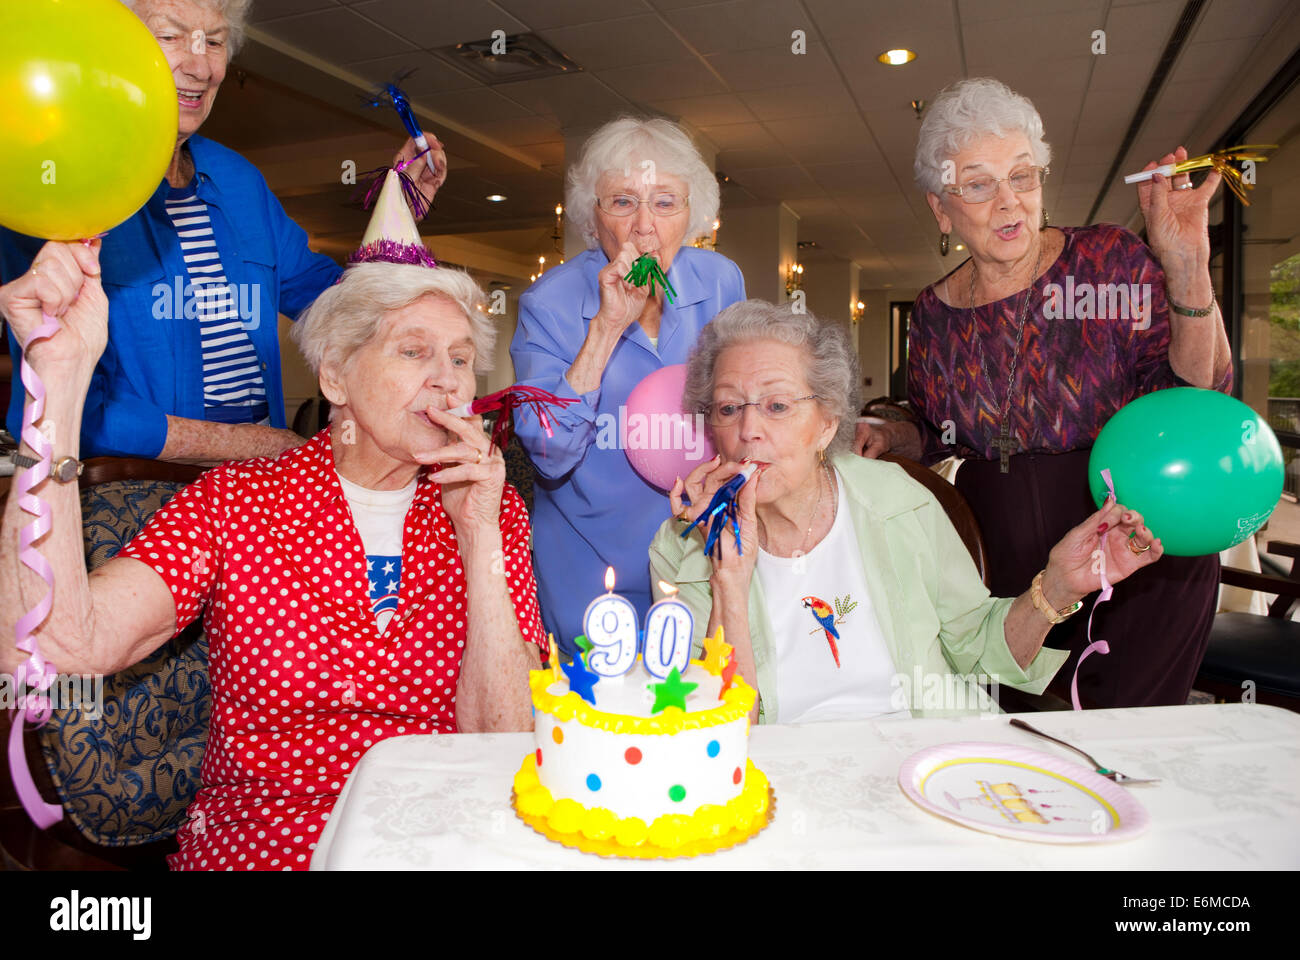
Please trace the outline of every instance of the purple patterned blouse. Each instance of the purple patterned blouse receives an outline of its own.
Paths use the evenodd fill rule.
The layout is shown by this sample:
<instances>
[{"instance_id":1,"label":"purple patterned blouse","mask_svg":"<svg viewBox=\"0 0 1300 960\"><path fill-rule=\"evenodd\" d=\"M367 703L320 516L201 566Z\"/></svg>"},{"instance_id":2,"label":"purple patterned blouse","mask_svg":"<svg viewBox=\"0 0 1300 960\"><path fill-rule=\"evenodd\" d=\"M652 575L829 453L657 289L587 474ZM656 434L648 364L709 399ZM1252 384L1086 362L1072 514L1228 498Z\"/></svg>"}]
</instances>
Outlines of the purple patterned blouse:
<instances>
[{"instance_id":1,"label":"purple patterned blouse","mask_svg":"<svg viewBox=\"0 0 1300 960\"><path fill-rule=\"evenodd\" d=\"M1133 233L1112 223L1078 228L1061 228L1066 240L1060 256L1033 286L1010 406L1009 431L1019 453L1059 453L1090 448L1102 427L1125 403L1154 390L1187 384L1169 366L1170 321L1163 270L1152 251ZM1024 292L972 309L948 307L935 292L942 281L923 290L914 304L908 337L908 399L923 421L924 461L929 464L949 455L992 460L998 458L997 440ZM1232 383L1231 366L1215 389L1227 393Z\"/></svg>"}]
</instances>

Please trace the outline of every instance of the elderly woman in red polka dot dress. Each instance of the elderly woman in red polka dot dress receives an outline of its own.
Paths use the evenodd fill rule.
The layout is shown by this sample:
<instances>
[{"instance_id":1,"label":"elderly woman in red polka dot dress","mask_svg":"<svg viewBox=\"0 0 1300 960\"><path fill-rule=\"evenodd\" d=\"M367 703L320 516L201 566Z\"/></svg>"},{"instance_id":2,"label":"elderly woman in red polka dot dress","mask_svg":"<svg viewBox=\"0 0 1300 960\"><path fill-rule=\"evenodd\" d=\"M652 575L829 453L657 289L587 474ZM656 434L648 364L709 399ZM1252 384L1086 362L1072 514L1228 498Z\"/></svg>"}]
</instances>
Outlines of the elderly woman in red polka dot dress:
<instances>
[{"instance_id":1,"label":"elderly woman in red polka dot dress","mask_svg":"<svg viewBox=\"0 0 1300 960\"><path fill-rule=\"evenodd\" d=\"M370 745L392 735L532 729L526 672L539 666L543 637L528 550L528 517L480 423L445 413L474 396L475 374L491 356L493 330L480 308L484 295L465 273L375 262L354 266L300 318L294 333L335 412L327 430L277 458L224 463L178 493L119 555L88 577L84 568L77 484L46 480L37 490L52 509L53 527L40 546L56 578L53 610L35 634L41 652L62 673L112 673L138 661L202 614L209 639L213 705L201 786L171 865L179 869L304 869L346 777ZM43 422L56 459L76 456L82 405L108 330L96 245L49 243L31 271L0 289L0 307L48 390ZM16 617L40 598L45 586L18 561L19 497L9 497L0 546L0 634L13 639ZM0 642L0 670L12 673L25 658L11 639ZM60 319L60 330L48 339L29 342L44 312Z\"/></svg>"}]
</instances>

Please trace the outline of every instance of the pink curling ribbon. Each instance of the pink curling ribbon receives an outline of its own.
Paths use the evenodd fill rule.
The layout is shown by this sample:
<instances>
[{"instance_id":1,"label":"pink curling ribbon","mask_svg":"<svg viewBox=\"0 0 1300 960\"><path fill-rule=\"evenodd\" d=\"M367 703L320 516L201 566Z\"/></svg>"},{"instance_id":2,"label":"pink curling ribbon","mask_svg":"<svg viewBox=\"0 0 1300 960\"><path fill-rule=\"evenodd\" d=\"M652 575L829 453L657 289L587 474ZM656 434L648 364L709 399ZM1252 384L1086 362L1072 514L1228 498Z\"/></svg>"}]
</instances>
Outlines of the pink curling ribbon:
<instances>
[{"instance_id":1,"label":"pink curling ribbon","mask_svg":"<svg viewBox=\"0 0 1300 960\"><path fill-rule=\"evenodd\" d=\"M43 658L33 633L51 612L54 583L53 571L44 557L33 545L52 528L51 511L47 504L31 492L51 471L52 447L35 425L44 412L45 394L44 383L28 363L26 355L32 344L55 334L59 329L58 320L43 313L44 322L34 331L24 348L21 364L21 380L33 399L24 412L22 438L40 459L35 466L20 471L16 478L20 508L37 518L19 531L20 561L46 581L47 589L35 606L17 620L16 627L16 646L29 657L15 672L15 688L22 691L30 682L40 693L21 698L9 737L8 758L11 775L18 797L33 822L42 830L63 818L62 806L45 802L37 789L25 758L22 735L25 721L41 727L51 716L51 703L44 695L55 679L56 669Z\"/></svg>"},{"instance_id":2,"label":"pink curling ribbon","mask_svg":"<svg viewBox=\"0 0 1300 960\"><path fill-rule=\"evenodd\" d=\"M1109 653L1108 643L1104 640L1093 641L1091 637L1092 622L1098 605L1112 597L1113 588L1106 576L1104 551L1099 550L1098 554L1101 591L1090 612L1087 630L1088 644L1078 659L1071 683L1071 697L1073 709L1077 711L1082 709L1077 690L1078 677L1083 661L1094 652L1104 655ZM1100 472L1109 492L1109 500L1117 499L1109 469L1102 469ZM1099 537L1099 547L1107 534L1103 533Z\"/></svg>"}]
</instances>

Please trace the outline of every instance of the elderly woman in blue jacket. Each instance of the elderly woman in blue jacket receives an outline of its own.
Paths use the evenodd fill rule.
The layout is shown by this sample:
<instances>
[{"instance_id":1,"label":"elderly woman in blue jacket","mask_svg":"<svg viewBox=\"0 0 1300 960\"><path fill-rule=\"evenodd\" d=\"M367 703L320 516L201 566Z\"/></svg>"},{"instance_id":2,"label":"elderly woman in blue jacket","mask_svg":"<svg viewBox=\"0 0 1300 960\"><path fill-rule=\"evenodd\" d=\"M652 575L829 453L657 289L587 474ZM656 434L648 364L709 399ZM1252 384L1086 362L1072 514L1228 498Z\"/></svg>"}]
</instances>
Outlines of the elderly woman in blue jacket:
<instances>
[{"instance_id":1,"label":"elderly woman in blue jacket","mask_svg":"<svg viewBox=\"0 0 1300 960\"><path fill-rule=\"evenodd\" d=\"M308 248L306 232L290 220L258 171L238 154L196 133L211 110L231 57L239 49L251 0L123 0L153 32L171 68L177 90L179 122L175 152L164 182L135 215L105 235L99 262L110 307L109 342L94 375L86 401L81 448L84 456L117 455L201 462L275 455L303 441L286 426L280 370L277 314L294 317L340 276L340 266ZM44 241L0 229L0 282L10 281L32 269L60 269L35 259ZM422 157L405 170L431 198L445 178L446 156L435 141L431 165ZM6 424L11 434L19 435L25 393L16 376ZM417 150L409 139L396 158L412 158ZM10 349L17 368L21 350L11 332Z\"/></svg>"},{"instance_id":2,"label":"elderly woman in blue jacket","mask_svg":"<svg viewBox=\"0 0 1300 960\"><path fill-rule=\"evenodd\" d=\"M646 550L668 502L665 494L633 471L621 444L619 423L630 392L653 371L685 361L703 328L719 310L745 297L740 268L720 255L682 243L710 231L720 203L716 178L686 135L669 121L620 118L594 132L568 172L565 207L571 226L583 235L590 249L540 277L520 298L518 326L510 348L517 380L578 401L553 413L553 436L526 412L517 417L517 431L539 474L534 490L534 560L545 626L572 653L572 639L582 632L585 603L601 588L607 566L615 568L618 588L643 617L651 600ZM677 294L667 303L663 289L633 286L624 280L637 258L654 255Z\"/></svg>"}]
</instances>

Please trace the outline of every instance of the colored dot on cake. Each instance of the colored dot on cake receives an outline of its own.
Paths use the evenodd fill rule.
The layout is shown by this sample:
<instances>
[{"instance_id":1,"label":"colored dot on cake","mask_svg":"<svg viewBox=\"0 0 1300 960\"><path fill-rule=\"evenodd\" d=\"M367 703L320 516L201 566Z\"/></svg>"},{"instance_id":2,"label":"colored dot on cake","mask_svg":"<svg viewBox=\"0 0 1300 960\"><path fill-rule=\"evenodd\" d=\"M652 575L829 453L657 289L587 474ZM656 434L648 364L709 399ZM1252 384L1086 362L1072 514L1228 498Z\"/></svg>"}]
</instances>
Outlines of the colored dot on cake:
<instances>
[{"instance_id":1,"label":"colored dot on cake","mask_svg":"<svg viewBox=\"0 0 1300 960\"><path fill-rule=\"evenodd\" d=\"M552 730L552 738L556 744L561 744L564 739L563 731L558 727L554 727Z\"/></svg>"},{"instance_id":2,"label":"colored dot on cake","mask_svg":"<svg viewBox=\"0 0 1300 960\"><path fill-rule=\"evenodd\" d=\"M542 751L540 747L536 751L536 762L539 767L542 765Z\"/></svg>"},{"instance_id":3,"label":"colored dot on cake","mask_svg":"<svg viewBox=\"0 0 1300 960\"><path fill-rule=\"evenodd\" d=\"M716 758L720 751L720 743L716 740L711 740L707 746L707 753L710 758Z\"/></svg>"},{"instance_id":4,"label":"colored dot on cake","mask_svg":"<svg viewBox=\"0 0 1300 960\"><path fill-rule=\"evenodd\" d=\"M639 764L642 759L642 752L636 747L630 747L625 752L625 759L628 764L633 765Z\"/></svg>"},{"instance_id":5,"label":"colored dot on cake","mask_svg":"<svg viewBox=\"0 0 1300 960\"><path fill-rule=\"evenodd\" d=\"M675 802L680 802L686 797L686 792L683 786L679 785L673 785L668 792L670 799Z\"/></svg>"},{"instance_id":6,"label":"colored dot on cake","mask_svg":"<svg viewBox=\"0 0 1300 960\"><path fill-rule=\"evenodd\" d=\"M595 774L589 774L586 779L586 784L589 790L594 791L600 790L602 784L600 778Z\"/></svg>"},{"instance_id":7,"label":"colored dot on cake","mask_svg":"<svg viewBox=\"0 0 1300 960\"><path fill-rule=\"evenodd\" d=\"M743 776L741 768L737 767L734 771L733 776L733 784L740 784Z\"/></svg>"}]
</instances>

